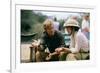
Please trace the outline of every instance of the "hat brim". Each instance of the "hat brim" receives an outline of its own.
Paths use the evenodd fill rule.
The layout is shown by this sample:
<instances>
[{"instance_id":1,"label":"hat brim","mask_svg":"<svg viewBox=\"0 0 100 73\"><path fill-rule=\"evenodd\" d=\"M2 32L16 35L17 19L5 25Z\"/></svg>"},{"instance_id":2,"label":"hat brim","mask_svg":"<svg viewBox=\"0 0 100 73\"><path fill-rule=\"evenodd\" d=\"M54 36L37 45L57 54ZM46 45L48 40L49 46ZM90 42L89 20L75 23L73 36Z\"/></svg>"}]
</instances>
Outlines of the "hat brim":
<instances>
[{"instance_id":1,"label":"hat brim","mask_svg":"<svg viewBox=\"0 0 100 73\"><path fill-rule=\"evenodd\" d=\"M63 27L75 27L80 28L78 25L68 24Z\"/></svg>"}]
</instances>

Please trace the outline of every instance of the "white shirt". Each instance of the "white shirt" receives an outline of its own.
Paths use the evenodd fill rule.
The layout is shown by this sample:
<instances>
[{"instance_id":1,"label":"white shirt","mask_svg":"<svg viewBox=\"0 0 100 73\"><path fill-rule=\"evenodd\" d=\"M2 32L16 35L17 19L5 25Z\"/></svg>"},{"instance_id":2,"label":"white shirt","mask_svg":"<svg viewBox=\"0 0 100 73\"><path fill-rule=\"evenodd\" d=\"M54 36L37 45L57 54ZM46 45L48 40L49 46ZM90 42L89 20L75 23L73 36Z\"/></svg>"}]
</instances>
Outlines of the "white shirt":
<instances>
[{"instance_id":1,"label":"white shirt","mask_svg":"<svg viewBox=\"0 0 100 73\"><path fill-rule=\"evenodd\" d=\"M82 22L82 33L87 37L88 41L90 37L88 36L90 36L89 29L89 21L84 19Z\"/></svg>"},{"instance_id":2,"label":"white shirt","mask_svg":"<svg viewBox=\"0 0 100 73\"><path fill-rule=\"evenodd\" d=\"M82 29L89 28L89 21L88 21L84 19L82 22Z\"/></svg>"},{"instance_id":3,"label":"white shirt","mask_svg":"<svg viewBox=\"0 0 100 73\"><path fill-rule=\"evenodd\" d=\"M88 40L84 34L80 31L79 31L75 33L74 37L71 36L71 38L70 49L72 53L76 53L80 51L81 48L83 50L81 51L88 52L89 50L89 44Z\"/></svg>"}]
</instances>

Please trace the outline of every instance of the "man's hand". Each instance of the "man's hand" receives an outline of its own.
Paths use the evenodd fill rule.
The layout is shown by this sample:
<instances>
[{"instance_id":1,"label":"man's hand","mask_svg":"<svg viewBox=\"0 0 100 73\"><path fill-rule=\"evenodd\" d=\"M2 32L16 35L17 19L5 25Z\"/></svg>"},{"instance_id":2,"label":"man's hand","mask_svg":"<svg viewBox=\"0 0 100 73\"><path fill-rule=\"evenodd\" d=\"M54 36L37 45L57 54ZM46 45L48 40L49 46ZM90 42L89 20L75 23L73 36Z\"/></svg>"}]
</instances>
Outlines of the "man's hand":
<instances>
[{"instance_id":1,"label":"man's hand","mask_svg":"<svg viewBox=\"0 0 100 73\"><path fill-rule=\"evenodd\" d=\"M50 53L46 58L47 62L48 61L51 59L52 55Z\"/></svg>"},{"instance_id":2,"label":"man's hand","mask_svg":"<svg viewBox=\"0 0 100 73\"><path fill-rule=\"evenodd\" d=\"M34 48L38 48L40 44L40 40L36 41L38 40L33 40L35 41L31 44L33 47Z\"/></svg>"},{"instance_id":3,"label":"man's hand","mask_svg":"<svg viewBox=\"0 0 100 73\"><path fill-rule=\"evenodd\" d=\"M85 28L81 31L90 32L89 28L87 27Z\"/></svg>"},{"instance_id":4,"label":"man's hand","mask_svg":"<svg viewBox=\"0 0 100 73\"><path fill-rule=\"evenodd\" d=\"M52 52L54 53L49 53L49 54L46 58L46 60L50 60L52 56L58 54L57 52Z\"/></svg>"}]
</instances>

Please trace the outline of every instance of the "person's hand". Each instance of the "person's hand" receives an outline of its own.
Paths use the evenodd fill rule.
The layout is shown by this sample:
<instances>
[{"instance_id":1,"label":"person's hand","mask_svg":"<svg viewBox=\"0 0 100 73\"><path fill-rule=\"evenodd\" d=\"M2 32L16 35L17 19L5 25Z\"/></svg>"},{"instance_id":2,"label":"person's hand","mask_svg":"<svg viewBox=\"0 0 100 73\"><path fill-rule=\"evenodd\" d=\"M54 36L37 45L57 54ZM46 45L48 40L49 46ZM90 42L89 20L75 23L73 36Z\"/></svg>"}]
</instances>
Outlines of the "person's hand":
<instances>
[{"instance_id":1,"label":"person's hand","mask_svg":"<svg viewBox=\"0 0 100 73\"><path fill-rule=\"evenodd\" d=\"M33 47L34 48L38 48L39 44L40 43L36 40L33 40L35 41L31 44Z\"/></svg>"},{"instance_id":2,"label":"person's hand","mask_svg":"<svg viewBox=\"0 0 100 73\"><path fill-rule=\"evenodd\" d=\"M58 53L59 53L65 49L62 47L61 48L57 48L54 50Z\"/></svg>"},{"instance_id":3,"label":"person's hand","mask_svg":"<svg viewBox=\"0 0 100 73\"><path fill-rule=\"evenodd\" d=\"M51 59L52 54L50 53L46 58L47 61Z\"/></svg>"},{"instance_id":4,"label":"person's hand","mask_svg":"<svg viewBox=\"0 0 100 73\"><path fill-rule=\"evenodd\" d=\"M83 31L88 32L90 32L89 28L87 27L83 29Z\"/></svg>"}]
</instances>

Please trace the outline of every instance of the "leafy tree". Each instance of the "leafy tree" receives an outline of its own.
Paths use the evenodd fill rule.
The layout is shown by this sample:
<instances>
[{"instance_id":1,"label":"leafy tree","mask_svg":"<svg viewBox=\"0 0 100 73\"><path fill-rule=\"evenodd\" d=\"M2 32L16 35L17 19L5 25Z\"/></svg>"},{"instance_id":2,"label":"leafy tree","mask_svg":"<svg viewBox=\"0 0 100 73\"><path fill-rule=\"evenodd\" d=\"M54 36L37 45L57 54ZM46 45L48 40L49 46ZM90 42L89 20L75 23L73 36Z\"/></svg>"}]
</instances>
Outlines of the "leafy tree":
<instances>
[{"instance_id":1,"label":"leafy tree","mask_svg":"<svg viewBox=\"0 0 100 73\"><path fill-rule=\"evenodd\" d=\"M28 33L34 31L33 27L34 29L34 25L35 26L40 23L40 24L43 23L43 22L47 17L41 13L40 12L38 13L34 12L36 11L30 10L21 10L21 33Z\"/></svg>"}]
</instances>

